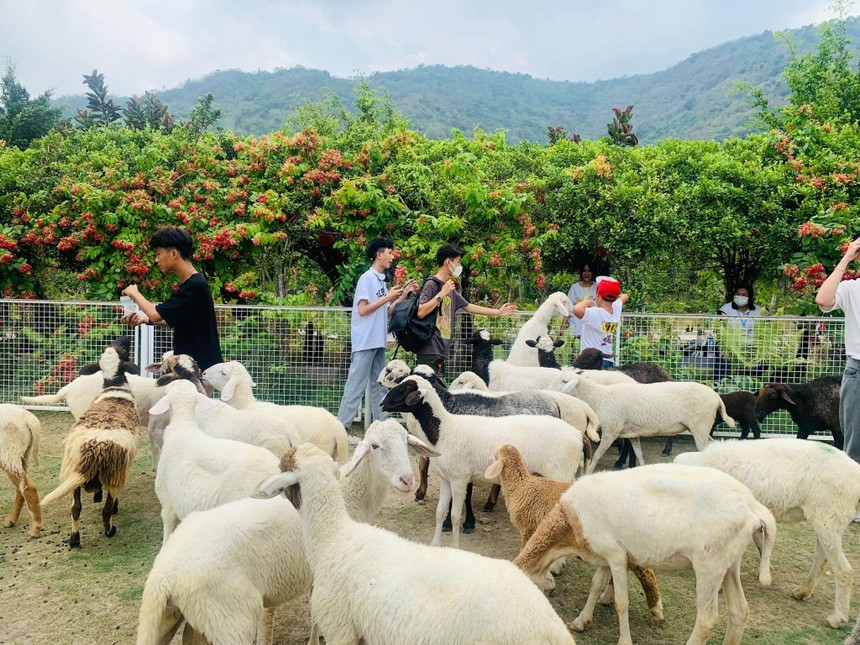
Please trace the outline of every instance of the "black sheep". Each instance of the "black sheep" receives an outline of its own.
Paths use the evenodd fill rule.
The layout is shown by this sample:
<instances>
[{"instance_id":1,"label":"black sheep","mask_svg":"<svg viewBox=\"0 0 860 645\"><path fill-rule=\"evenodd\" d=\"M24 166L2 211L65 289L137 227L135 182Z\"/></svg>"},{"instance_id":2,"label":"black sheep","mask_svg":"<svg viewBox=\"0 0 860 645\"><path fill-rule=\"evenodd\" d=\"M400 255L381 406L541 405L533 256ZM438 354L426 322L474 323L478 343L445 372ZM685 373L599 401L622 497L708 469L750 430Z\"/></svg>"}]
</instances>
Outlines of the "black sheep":
<instances>
[{"instance_id":1,"label":"black sheep","mask_svg":"<svg viewBox=\"0 0 860 645\"><path fill-rule=\"evenodd\" d=\"M771 383L761 388L758 394L756 412L758 421L762 421L772 412L782 409L787 410L798 427L797 439L807 439L812 433L822 430L829 430L832 434L835 448L843 449L844 439L839 418L841 376L826 376L801 384Z\"/></svg>"}]
</instances>

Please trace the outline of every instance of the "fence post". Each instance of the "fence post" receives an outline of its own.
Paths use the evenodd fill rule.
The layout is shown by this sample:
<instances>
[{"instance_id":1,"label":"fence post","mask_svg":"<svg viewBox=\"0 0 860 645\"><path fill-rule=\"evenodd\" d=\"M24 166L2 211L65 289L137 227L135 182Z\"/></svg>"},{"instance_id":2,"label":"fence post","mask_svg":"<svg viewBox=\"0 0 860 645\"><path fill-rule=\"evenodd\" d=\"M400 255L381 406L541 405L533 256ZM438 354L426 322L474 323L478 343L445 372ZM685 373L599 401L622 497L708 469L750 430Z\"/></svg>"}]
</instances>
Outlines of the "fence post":
<instances>
[{"instance_id":1,"label":"fence post","mask_svg":"<svg viewBox=\"0 0 860 645\"><path fill-rule=\"evenodd\" d=\"M137 357L142 370L141 375L152 378L155 375L144 368L149 365L155 362L154 357L154 327L151 325L140 325L135 328L137 336L137 349L138 347Z\"/></svg>"}]
</instances>

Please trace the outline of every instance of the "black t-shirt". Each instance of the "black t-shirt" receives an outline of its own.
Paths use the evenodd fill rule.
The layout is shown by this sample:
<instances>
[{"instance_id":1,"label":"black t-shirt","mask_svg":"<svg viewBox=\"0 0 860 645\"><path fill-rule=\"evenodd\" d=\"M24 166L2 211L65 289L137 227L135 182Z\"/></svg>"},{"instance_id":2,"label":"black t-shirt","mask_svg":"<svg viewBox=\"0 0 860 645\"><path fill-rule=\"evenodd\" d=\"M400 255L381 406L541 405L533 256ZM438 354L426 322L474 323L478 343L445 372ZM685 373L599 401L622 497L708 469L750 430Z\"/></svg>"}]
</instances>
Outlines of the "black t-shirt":
<instances>
[{"instance_id":1,"label":"black t-shirt","mask_svg":"<svg viewBox=\"0 0 860 645\"><path fill-rule=\"evenodd\" d=\"M173 349L175 353L189 354L195 359L202 370L223 361L217 330L214 303L209 287L204 277L198 273L194 273L182 283L169 299L155 306L157 312L173 330Z\"/></svg>"}]
</instances>

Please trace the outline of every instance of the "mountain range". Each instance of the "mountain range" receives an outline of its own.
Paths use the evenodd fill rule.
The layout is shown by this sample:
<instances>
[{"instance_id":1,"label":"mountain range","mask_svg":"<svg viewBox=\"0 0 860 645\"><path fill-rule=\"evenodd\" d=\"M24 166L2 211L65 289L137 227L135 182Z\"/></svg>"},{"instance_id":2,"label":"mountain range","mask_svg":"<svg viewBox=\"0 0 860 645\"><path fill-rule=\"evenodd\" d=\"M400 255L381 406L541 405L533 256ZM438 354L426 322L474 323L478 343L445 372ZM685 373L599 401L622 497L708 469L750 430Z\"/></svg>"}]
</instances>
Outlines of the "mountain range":
<instances>
[{"instance_id":1,"label":"mountain range","mask_svg":"<svg viewBox=\"0 0 860 645\"><path fill-rule=\"evenodd\" d=\"M505 130L509 144L525 140L546 143L548 126L563 126L567 132L594 139L605 135L615 107L634 106L632 124L641 144L669 138L722 140L734 136L742 136L757 129L751 109L736 86L740 81L762 89L775 105L786 102L787 88L780 74L790 60L789 49L772 31L728 42L695 54L680 63L659 72L626 76L591 82L573 82L538 79L528 75L461 66L426 65L411 69L374 73L367 77L373 89L387 92L395 108L408 118L412 128L434 139L449 136L453 128L470 134L476 127L489 132ZM351 105L358 79L336 78L325 71L297 67L272 71L247 72L224 69L157 94L177 118L187 118L199 97L212 92L215 106L222 110L221 127L239 134L262 134L280 129L302 100L320 100L328 90L335 93L345 105ZM818 33L812 25L788 32L800 52L812 51L817 45ZM70 113L86 104L83 96L68 96L57 99ZM853 43L860 43L860 17L847 21L847 34ZM123 104L128 97L113 97Z\"/></svg>"}]
</instances>

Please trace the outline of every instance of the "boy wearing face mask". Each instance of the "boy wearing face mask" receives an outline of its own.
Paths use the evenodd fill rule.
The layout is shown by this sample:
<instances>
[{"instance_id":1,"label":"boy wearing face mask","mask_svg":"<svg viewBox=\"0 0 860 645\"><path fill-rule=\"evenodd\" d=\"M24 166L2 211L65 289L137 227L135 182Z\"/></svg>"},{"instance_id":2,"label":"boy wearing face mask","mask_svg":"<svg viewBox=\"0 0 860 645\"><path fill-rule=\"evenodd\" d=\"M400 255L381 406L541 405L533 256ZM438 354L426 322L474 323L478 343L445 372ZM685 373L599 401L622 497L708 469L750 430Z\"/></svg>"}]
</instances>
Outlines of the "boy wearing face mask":
<instances>
[{"instance_id":1,"label":"boy wearing face mask","mask_svg":"<svg viewBox=\"0 0 860 645\"><path fill-rule=\"evenodd\" d=\"M463 250L451 244L443 244L436 253L437 273L423 285L419 298L418 317L422 319L430 315L436 315L436 324L433 334L428 342L416 352L417 364L424 364L432 366L439 376L443 376L445 364L449 356L454 314L460 310L473 314L492 316L503 316L510 315L517 311L516 304L506 303L497 309L469 303L456 289L455 278L459 278L462 272L462 261Z\"/></svg>"}]
</instances>

